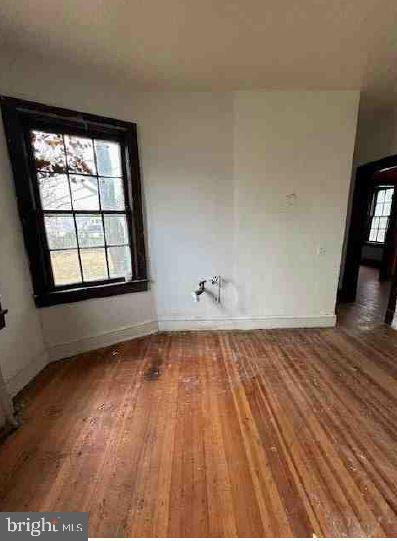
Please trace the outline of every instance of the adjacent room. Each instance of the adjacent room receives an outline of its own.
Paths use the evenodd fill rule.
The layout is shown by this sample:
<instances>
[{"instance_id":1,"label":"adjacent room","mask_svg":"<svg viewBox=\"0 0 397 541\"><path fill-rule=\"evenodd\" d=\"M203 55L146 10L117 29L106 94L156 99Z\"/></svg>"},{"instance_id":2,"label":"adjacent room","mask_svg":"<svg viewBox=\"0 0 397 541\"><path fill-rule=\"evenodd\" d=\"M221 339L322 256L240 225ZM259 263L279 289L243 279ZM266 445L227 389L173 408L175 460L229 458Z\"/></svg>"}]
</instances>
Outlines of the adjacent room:
<instances>
[{"instance_id":1,"label":"adjacent room","mask_svg":"<svg viewBox=\"0 0 397 541\"><path fill-rule=\"evenodd\" d=\"M396 273L397 241L395 228L397 207L394 198L397 175L397 160L394 167L394 157L388 157L381 160L360 166L357 170L349 229L346 236L347 250L341 271L341 287L339 291L337 309L338 321L341 326L369 328L376 327L383 322L390 325L393 321L395 308L395 289L392 281Z\"/></svg>"},{"instance_id":2,"label":"adjacent room","mask_svg":"<svg viewBox=\"0 0 397 541\"><path fill-rule=\"evenodd\" d=\"M387 0L284 0L125 1L121 0L2 0L0 9L0 530L17 536L67 531L70 538L299 537L397 537L397 195L397 48L397 3Z\"/></svg>"}]
</instances>

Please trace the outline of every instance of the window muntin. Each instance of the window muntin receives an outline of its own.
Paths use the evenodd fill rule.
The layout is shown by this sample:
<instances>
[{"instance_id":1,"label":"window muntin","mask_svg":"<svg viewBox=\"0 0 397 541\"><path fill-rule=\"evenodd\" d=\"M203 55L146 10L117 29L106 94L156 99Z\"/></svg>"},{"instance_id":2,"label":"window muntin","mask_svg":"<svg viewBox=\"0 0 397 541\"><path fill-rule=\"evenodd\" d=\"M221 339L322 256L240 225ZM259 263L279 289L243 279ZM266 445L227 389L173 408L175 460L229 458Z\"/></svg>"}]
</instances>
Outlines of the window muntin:
<instances>
[{"instance_id":1,"label":"window muntin","mask_svg":"<svg viewBox=\"0 0 397 541\"><path fill-rule=\"evenodd\" d=\"M120 278L131 279L131 245L127 224L127 212L125 201L121 148L118 142L72 135L65 133L53 133L33 129L30 133L35 167L39 189L41 207L54 285L54 287L79 285L92 282L102 282Z\"/></svg>"},{"instance_id":2,"label":"window muntin","mask_svg":"<svg viewBox=\"0 0 397 541\"><path fill-rule=\"evenodd\" d=\"M384 243L390 215L391 211L391 207L394 190L394 187L388 186L383 186L376 189L373 199L371 208L370 219L369 242Z\"/></svg>"}]
</instances>

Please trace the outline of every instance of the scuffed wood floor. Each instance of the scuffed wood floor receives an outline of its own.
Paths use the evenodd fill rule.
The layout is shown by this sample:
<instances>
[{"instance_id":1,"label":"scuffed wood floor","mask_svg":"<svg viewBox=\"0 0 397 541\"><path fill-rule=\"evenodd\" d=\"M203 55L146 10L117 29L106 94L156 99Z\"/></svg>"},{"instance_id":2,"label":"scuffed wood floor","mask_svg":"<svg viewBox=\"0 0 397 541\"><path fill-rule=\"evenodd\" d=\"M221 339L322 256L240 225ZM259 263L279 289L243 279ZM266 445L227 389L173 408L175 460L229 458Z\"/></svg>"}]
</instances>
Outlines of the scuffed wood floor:
<instances>
[{"instance_id":1,"label":"scuffed wood floor","mask_svg":"<svg viewBox=\"0 0 397 541\"><path fill-rule=\"evenodd\" d=\"M21 396L24 424L0 448L1 511L89 511L90 536L204 536L397 536L397 333L383 327L370 332L354 333L341 329L161 334L121 344L50 365Z\"/></svg>"}]
</instances>

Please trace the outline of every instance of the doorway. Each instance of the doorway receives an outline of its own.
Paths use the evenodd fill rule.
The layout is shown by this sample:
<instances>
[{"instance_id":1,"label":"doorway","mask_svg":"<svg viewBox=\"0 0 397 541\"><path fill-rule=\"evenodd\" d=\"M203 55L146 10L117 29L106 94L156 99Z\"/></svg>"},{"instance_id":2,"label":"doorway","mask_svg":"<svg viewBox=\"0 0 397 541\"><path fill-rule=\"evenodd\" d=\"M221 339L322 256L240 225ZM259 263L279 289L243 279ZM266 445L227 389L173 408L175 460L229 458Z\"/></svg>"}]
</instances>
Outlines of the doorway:
<instances>
[{"instance_id":1,"label":"doorway","mask_svg":"<svg viewBox=\"0 0 397 541\"><path fill-rule=\"evenodd\" d=\"M349 229L345 262L342 274L341 287L338 293L337 312L339 325L366 328L385 323L390 325L393 321L396 303L397 291L396 263L397 257L397 156L392 156L362 165L357 170L356 181L353 195L351 219Z\"/></svg>"}]
</instances>

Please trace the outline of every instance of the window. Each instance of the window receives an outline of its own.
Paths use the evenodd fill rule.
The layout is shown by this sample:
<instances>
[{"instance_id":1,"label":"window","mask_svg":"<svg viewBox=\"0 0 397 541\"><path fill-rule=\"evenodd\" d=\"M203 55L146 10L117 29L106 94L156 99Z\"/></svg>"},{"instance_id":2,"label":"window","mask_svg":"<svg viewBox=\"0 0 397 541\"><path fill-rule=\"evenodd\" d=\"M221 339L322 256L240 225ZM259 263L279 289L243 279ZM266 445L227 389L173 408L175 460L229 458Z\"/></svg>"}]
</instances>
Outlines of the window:
<instances>
[{"instance_id":1,"label":"window","mask_svg":"<svg viewBox=\"0 0 397 541\"><path fill-rule=\"evenodd\" d=\"M378 186L375 191L371 207L370 218L370 227L368 240L371 242L384 243L390 215L394 188L389 186Z\"/></svg>"},{"instance_id":2,"label":"window","mask_svg":"<svg viewBox=\"0 0 397 541\"><path fill-rule=\"evenodd\" d=\"M135 124L53 108L9 98L2 98L2 109L27 251L29 255L36 303L41 306L147 289L138 154Z\"/></svg>"}]
</instances>

